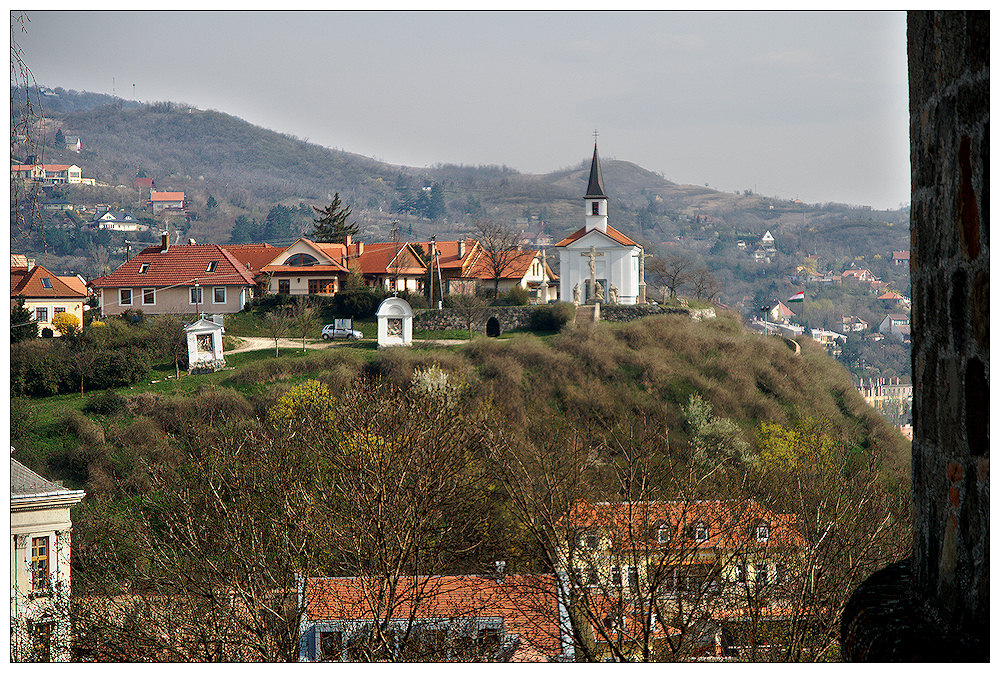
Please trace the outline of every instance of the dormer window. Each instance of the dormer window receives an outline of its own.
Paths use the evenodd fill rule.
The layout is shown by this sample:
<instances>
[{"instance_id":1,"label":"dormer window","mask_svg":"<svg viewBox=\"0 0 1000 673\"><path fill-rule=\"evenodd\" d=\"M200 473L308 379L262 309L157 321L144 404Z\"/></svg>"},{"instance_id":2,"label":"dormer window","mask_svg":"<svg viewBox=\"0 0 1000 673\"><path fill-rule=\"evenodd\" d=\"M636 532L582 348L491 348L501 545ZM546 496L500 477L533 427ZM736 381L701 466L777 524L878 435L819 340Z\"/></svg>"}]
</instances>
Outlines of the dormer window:
<instances>
[{"instance_id":1,"label":"dormer window","mask_svg":"<svg viewBox=\"0 0 1000 673\"><path fill-rule=\"evenodd\" d=\"M47 289L51 289L52 287L51 280L47 277L43 277L41 280L43 287Z\"/></svg>"},{"instance_id":2,"label":"dormer window","mask_svg":"<svg viewBox=\"0 0 1000 673\"><path fill-rule=\"evenodd\" d=\"M148 263L143 263L142 265L141 263L139 270L138 269L138 274L145 274L149 270L150 264Z\"/></svg>"},{"instance_id":3,"label":"dormer window","mask_svg":"<svg viewBox=\"0 0 1000 673\"><path fill-rule=\"evenodd\" d=\"M214 260L209 262L206 272L210 273L215 271L218 263L219 262Z\"/></svg>"},{"instance_id":4,"label":"dormer window","mask_svg":"<svg viewBox=\"0 0 1000 673\"><path fill-rule=\"evenodd\" d=\"M697 541L707 541L709 538L709 534L708 527L702 522L697 522L694 526L694 539Z\"/></svg>"},{"instance_id":5,"label":"dormer window","mask_svg":"<svg viewBox=\"0 0 1000 673\"><path fill-rule=\"evenodd\" d=\"M657 529L657 542L661 544L668 544L671 540L671 529L668 522L661 522Z\"/></svg>"},{"instance_id":6,"label":"dormer window","mask_svg":"<svg viewBox=\"0 0 1000 673\"><path fill-rule=\"evenodd\" d=\"M769 526L767 522L762 522L757 525L756 531L756 537L759 542L765 542L769 540L770 530Z\"/></svg>"}]
</instances>

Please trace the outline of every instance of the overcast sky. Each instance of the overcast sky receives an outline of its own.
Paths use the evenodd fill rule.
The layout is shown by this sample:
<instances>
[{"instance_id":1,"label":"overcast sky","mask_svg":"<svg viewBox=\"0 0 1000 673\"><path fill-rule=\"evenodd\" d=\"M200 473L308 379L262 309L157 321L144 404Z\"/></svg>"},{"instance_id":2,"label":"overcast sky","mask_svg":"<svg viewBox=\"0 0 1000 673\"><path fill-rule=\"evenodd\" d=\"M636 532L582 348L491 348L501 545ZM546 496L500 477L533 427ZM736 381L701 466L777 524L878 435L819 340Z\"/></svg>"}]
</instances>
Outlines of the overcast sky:
<instances>
[{"instance_id":1,"label":"overcast sky","mask_svg":"<svg viewBox=\"0 0 1000 673\"><path fill-rule=\"evenodd\" d=\"M438 163L503 164L526 173L542 173L577 164L591 155L595 128L602 156L635 162L673 181L817 202L831 201L894 208L909 200L908 133L905 13L679 12L618 13L118 12L28 12L27 33L17 37L39 85L115 94L144 101L169 100L232 114L260 126L396 164L427 166Z\"/></svg>"}]
</instances>

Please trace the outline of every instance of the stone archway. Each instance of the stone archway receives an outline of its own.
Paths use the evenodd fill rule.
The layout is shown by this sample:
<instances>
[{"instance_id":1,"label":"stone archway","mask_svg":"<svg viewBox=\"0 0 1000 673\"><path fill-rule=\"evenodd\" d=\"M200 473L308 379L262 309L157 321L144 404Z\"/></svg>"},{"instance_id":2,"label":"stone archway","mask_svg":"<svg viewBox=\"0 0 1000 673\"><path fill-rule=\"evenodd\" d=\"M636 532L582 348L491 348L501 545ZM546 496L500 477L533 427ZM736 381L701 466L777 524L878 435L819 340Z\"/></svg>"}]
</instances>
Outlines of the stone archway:
<instances>
[{"instance_id":1,"label":"stone archway","mask_svg":"<svg viewBox=\"0 0 1000 673\"><path fill-rule=\"evenodd\" d=\"M498 337L502 332L499 320L495 316L491 316L487 321L485 328L487 337Z\"/></svg>"}]
</instances>

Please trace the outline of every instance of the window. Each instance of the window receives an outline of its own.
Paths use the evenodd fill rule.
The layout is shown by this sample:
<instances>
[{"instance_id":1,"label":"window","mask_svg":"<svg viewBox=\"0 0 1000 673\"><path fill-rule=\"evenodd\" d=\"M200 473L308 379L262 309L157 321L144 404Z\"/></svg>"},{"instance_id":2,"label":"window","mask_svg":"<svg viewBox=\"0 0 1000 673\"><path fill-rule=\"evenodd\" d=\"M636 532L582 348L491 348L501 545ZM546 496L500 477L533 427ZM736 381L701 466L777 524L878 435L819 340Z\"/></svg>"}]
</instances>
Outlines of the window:
<instances>
[{"instance_id":1,"label":"window","mask_svg":"<svg viewBox=\"0 0 1000 673\"><path fill-rule=\"evenodd\" d=\"M51 289L52 288L51 279L47 277L43 277L41 280L43 287L47 289Z\"/></svg>"},{"instance_id":2,"label":"window","mask_svg":"<svg viewBox=\"0 0 1000 673\"><path fill-rule=\"evenodd\" d=\"M767 564L757 564L755 567L756 584L761 587L768 585L768 568Z\"/></svg>"},{"instance_id":3,"label":"window","mask_svg":"<svg viewBox=\"0 0 1000 673\"><path fill-rule=\"evenodd\" d=\"M142 291L142 305L155 305L155 288L144 288Z\"/></svg>"},{"instance_id":4,"label":"window","mask_svg":"<svg viewBox=\"0 0 1000 673\"><path fill-rule=\"evenodd\" d=\"M785 567L783 563L779 563L775 565L775 583L780 584L784 581L785 577Z\"/></svg>"},{"instance_id":5,"label":"window","mask_svg":"<svg viewBox=\"0 0 1000 673\"><path fill-rule=\"evenodd\" d=\"M213 303L218 304L222 304L226 303L226 287L213 287Z\"/></svg>"},{"instance_id":6,"label":"window","mask_svg":"<svg viewBox=\"0 0 1000 673\"><path fill-rule=\"evenodd\" d=\"M190 304L199 304L203 303L203 288L199 287L190 287Z\"/></svg>"},{"instance_id":7,"label":"window","mask_svg":"<svg viewBox=\"0 0 1000 673\"><path fill-rule=\"evenodd\" d=\"M698 541L707 541L709 538L709 534L708 527L702 522L697 522L694 527L694 539Z\"/></svg>"},{"instance_id":8,"label":"window","mask_svg":"<svg viewBox=\"0 0 1000 673\"><path fill-rule=\"evenodd\" d=\"M38 322L48 322L48 307L36 307L35 312L35 320Z\"/></svg>"},{"instance_id":9,"label":"window","mask_svg":"<svg viewBox=\"0 0 1000 673\"><path fill-rule=\"evenodd\" d=\"M282 279L278 281L278 294L290 294L290 280L286 279Z\"/></svg>"},{"instance_id":10,"label":"window","mask_svg":"<svg viewBox=\"0 0 1000 673\"><path fill-rule=\"evenodd\" d=\"M735 566L735 574L734 572L735 581L744 585L747 581L746 567L740 563Z\"/></svg>"},{"instance_id":11,"label":"window","mask_svg":"<svg viewBox=\"0 0 1000 673\"><path fill-rule=\"evenodd\" d=\"M611 571L611 578L613 586L620 589L622 586L622 574L620 566L612 566Z\"/></svg>"},{"instance_id":12,"label":"window","mask_svg":"<svg viewBox=\"0 0 1000 673\"><path fill-rule=\"evenodd\" d=\"M337 631L320 632L320 638L319 657L320 661L338 661L341 659L342 639L342 633Z\"/></svg>"},{"instance_id":13,"label":"window","mask_svg":"<svg viewBox=\"0 0 1000 673\"><path fill-rule=\"evenodd\" d=\"M494 654L499 649L501 642L501 631L499 627L493 626L487 626L479 629L477 637L477 645L481 653L487 655Z\"/></svg>"},{"instance_id":14,"label":"window","mask_svg":"<svg viewBox=\"0 0 1000 673\"><path fill-rule=\"evenodd\" d=\"M671 531L669 523L665 522L661 522L658 527L657 532L657 539L658 543L663 544L669 543L671 540Z\"/></svg>"},{"instance_id":15,"label":"window","mask_svg":"<svg viewBox=\"0 0 1000 673\"><path fill-rule=\"evenodd\" d=\"M310 279L308 282L308 290L309 294L334 294L336 291L336 281L332 279Z\"/></svg>"},{"instance_id":16,"label":"window","mask_svg":"<svg viewBox=\"0 0 1000 673\"><path fill-rule=\"evenodd\" d=\"M599 202L597 201L593 201L592 204L592 215L599 215L600 213L600 209Z\"/></svg>"},{"instance_id":17,"label":"window","mask_svg":"<svg viewBox=\"0 0 1000 673\"><path fill-rule=\"evenodd\" d=\"M120 305L128 306L132 304L132 290L129 288L124 288L120 290Z\"/></svg>"},{"instance_id":18,"label":"window","mask_svg":"<svg viewBox=\"0 0 1000 673\"><path fill-rule=\"evenodd\" d=\"M759 542L764 542L768 541L769 537L769 525L765 522L758 524L756 531L756 537Z\"/></svg>"},{"instance_id":19,"label":"window","mask_svg":"<svg viewBox=\"0 0 1000 673\"><path fill-rule=\"evenodd\" d=\"M66 308L64 307L54 307L53 310L53 314L54 316L66 312Z\"/></svg>"},{"instance_id":20,"label":"window","mask_svg":"<svg viewBox=\"0 0 1000 673\"><path fill-rule=\"evenodd\" d=\"M32 587L33 591L47 591L49 588L49 539L47 535L42 537L33 537L31 548L31 561Z\"/></svg>"},{"instance_id":21,"label":"window","mask_svg":"<svg viewBox=\"0 0 1000 673\"><path fill-rule=\"evenodd\" d=\"M596 587L599 583L599 579L597 571L592 569L588 571L587 578L587 586Z\"/></svg>"},{"instance_id":22,"label":"window","mask_svg":"<svg viewBox=\"0 0 1000 673\"><path fill-rule=\"evenodd\" d=\"M586 531L581 533L578 542L578 548L586 550L595 550L598 546L598 535L596 531Z\"/></svg>"},{"instance_id":23,"label":"window","mask_svg":"<svg viewBox=\"0 0 1000 673\"><path fill-rule=\"evenodd\" d=\"M210 273L215 271L218 263L218 261L214 260L209 262L206 272Z\"/></svg>"},{"instance_id":24,"label":"window","mask_svg":"<svg viewBox=\"0 0 1000 673\"><path fill-rule=\"evenodd\" d=\"M632 591L637 594L639 593L639 582L638 571L636 566L629 566L628 571L628 579L629 585Z\"/></svg>"},{"instance_id":25,"label":"window","mask_svg":"<svg viewBox=\"0 0 1000 673\"><path fill-rule=\"evenodd\" d=\"M313 256L303 253L299 253L290 256L285 260L285 265L290 266L306 266L315 265L318 260Z\"/></svg>"},{"instance_id":26,"label":"window","mask_svg":"<svg viewBox=\"0 0 1000 673\"><path fill-rule=\"evenodd\" d=\"M138 271L138 274L145 274L149 270L150 264L148 263L142 263Z\"/></svg>"},{"instance_id":27,"label":"window","mask_svg":"<svg viewBox=\"0 0 1000 673\"><path fill-rule=\"evenodd\" d=\"M31 624L30 628L30 632L32 643L32 660L35 662L50 662L51 658L51 641L52 623L39 623Z\"/></svg>"}]
</instances>

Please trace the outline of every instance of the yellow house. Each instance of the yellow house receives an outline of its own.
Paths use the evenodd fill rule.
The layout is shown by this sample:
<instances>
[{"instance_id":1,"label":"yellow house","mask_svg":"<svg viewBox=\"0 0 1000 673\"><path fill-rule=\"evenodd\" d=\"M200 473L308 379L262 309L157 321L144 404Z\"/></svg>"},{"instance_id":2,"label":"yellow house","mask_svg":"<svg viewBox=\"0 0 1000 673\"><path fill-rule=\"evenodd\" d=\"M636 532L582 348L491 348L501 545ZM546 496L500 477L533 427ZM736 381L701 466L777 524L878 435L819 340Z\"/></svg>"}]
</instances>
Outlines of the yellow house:
<instances>
[{"instance_id":1,"label":"yellow house","mask_svg":"<svg viewBox=\"0 0 1000 673\"><path fill-rule=\"evenodd\" d=\"M11 297L12 305L19 297L23 297L25 306L32 314L39 326L40 333L47 329L52 331L53 336L62 336L52 325L53 318L63 311L75 316L83 326L83 308L89 294L81 278L74 276L57 276L40 265L36 265L22 255L11 254Z\"/></svg>"}]
</instances>

